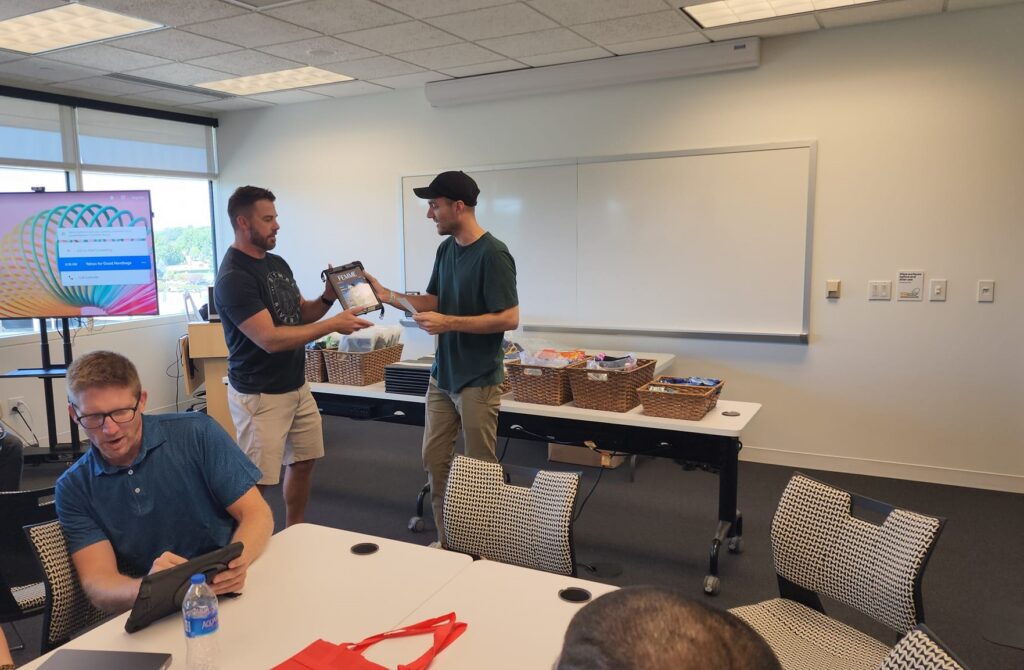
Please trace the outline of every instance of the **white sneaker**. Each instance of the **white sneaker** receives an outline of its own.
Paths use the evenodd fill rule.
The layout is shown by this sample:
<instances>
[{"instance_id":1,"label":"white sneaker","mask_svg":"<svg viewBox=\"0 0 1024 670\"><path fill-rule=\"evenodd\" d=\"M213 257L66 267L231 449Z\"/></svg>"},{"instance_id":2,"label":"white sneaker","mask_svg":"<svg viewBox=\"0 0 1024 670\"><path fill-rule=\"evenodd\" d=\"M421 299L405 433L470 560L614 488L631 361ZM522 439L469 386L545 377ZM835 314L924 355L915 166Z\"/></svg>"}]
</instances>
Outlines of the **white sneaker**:
<instances>
[{"instance_id":1,"label":"white sneaker","mask_svg":"<svg viewBox=\"0 0 1024 670\"><path fill-rule=\"evenodd\" d=\"M441 545L440 541L434 541L427 545L429 548L442 549L443 549L442 545Z\"/></svg>"}]
</instances>

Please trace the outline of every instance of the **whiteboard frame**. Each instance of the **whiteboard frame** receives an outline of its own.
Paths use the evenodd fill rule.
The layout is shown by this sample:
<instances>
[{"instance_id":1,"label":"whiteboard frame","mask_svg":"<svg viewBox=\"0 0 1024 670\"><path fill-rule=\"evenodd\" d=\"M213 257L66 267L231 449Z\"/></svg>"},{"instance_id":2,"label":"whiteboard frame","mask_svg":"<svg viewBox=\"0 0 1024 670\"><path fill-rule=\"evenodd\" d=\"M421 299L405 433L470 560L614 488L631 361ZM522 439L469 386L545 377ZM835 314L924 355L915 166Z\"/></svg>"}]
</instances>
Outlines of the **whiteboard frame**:
<instances>
[{"instance_id":1,"label":"whiteboard frame","mask_svg":"<svg viewBox=\"0 0 1024 670\"><path fill-rule=\"evenodd\" d=\"M801 332L749 332L672 329L619 328L566 324L538 323L522 323L523 331L566 333L624 335L746 341L802 343L809 343L814 210L816 201L817 140L796 140L790 141L629 154L607 155L487 165L449 167L434 171L421 171L399 177L399 191L401 230L401 272L403 287L407 288L405 256L406 239L403 183L406 178L432 176L446 170L462 170L468 172L476 172L573 165L579 165L679 157L711 155L808 148L808 178L804 262L804 294Z\"/></svg>"}]
</instances>

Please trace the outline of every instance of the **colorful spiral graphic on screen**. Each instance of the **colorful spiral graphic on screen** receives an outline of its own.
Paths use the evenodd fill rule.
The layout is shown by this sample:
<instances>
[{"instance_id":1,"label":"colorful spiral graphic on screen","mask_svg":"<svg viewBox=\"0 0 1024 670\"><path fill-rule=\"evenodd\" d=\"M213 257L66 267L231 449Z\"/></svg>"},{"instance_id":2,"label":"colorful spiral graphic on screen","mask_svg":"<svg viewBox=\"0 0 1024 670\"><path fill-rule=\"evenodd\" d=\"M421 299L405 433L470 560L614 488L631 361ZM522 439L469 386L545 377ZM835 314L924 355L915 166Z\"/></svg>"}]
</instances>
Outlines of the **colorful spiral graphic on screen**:
<instances>
[{"instance_id":1,"label":"colorful spiral graphic on screen","mask_svg":"<svg viewBox=\"0 0 1024 670\"><path fill-rule=\"evenodd\" d=\"M0 238L0 318L123 315L156 313L157 293L155 279L140 284L113 285L66 286L61 282L58 267L58 230L72 228L94 228L143 227L151 235L146 219L115 206L96 203L77 203L44 210L28 217Z\"/></svg>"}]
</instances>

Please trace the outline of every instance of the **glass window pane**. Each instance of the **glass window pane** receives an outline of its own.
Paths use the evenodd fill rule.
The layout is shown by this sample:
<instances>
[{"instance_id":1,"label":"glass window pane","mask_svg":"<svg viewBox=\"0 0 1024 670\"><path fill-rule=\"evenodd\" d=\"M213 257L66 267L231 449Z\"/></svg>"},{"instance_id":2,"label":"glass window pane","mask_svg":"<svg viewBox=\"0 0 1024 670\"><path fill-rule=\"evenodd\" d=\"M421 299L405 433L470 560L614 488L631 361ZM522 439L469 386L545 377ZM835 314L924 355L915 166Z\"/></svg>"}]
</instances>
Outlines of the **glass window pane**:
<instances>
[{"instance_id":1,"label":"glass window pane","mask_svg":"<svg viewBox=\"0 0 1024 670\"><path fill-rule=\"evenodd\" d=\"M59 106L55 104L4 97L0 97L0 158L11 158L57 162L63 161L63 153L60 129Z\"/></svg>"},{"instance_id":2,"label":"glass window pane","mask_svg":"<svg viewBox=\"0 0 1024 670\"><path fill-rule=\"evenodd\" d=\"M209 181L202 179L157 177L86 172L83 176L83 190L147 190L151 191L160 309L161 314L184 313L184 295L189 294L197 307L207 302L207 288L214 283L214 262Z\"/></svg>"},{"instance_id":3,"label":"glass window pane","mask_svg":"<svg viewBox=\"0 0 1024 670\"><path fill-rule=\"evenodd\" d=\"M50 192L66 192L67 177L63 170L52 170L28 168L14 168L0 167L0 192L28 192L37 187L41 187Z\"/></svg>"},{"instance_id":4,"label":"glass window pane","mask_svg":"<svg viewBox=\"0 0 1024 670\"><path fill-rule=\"evenodd\" d=\"M208 173L207 146L208 127L194 124L78 108L78 129L81 160L82 164L129 168L139 168L186 172Z\"/></svg>"}]
</instances>

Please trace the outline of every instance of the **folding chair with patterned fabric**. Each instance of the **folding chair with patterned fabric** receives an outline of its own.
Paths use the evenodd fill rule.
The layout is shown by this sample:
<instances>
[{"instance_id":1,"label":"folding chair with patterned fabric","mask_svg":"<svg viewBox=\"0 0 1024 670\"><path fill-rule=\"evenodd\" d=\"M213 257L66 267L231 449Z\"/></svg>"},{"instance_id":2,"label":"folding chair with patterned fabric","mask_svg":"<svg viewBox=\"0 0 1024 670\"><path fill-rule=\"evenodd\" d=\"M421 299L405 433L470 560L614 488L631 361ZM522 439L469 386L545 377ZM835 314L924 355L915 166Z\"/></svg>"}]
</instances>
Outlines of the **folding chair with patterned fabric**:
<instances>
[{"instance_id":1,"label":"folding chair with patterned fabric","mask_svg":"<svg viewBox=\"0 0 1024 670\"><path fill-rule=\"evenodd\" d=\"M44 590L41 572L33 550L22 529L24 525L33 524L56 519L53 488L28 491L0 492L0 623L11 623L13 631L20 641L11 650L23 649L19 633L13 625L15 621L34 616L43 611L44 603Z\"/></svg>"},{"instance_id":2,"label":"folding chair with patterned fabric","mask_svg":"<svg viewBox=\"0 0 1024 670\"><path fill-rule=\"evenodd\" d=\"M958 658L923 624L919 624L898 642L884 659L878 670L967 670L967 666Z\"/></svg>"},{"instance_id":3,"label":"folding chair with patterned fabric","mask_svg":"<svg viewBox=\"0 0 1024 670\"><path fill-rule=\"evenodd\" d=\"M539 471L530 488L506 484L501 464L455 455L443 501L443 515L447 549L506 563L568 575L576 575L574 550L572 540L572 517L581 474L574 472Z\"/></svg>"},{"instance_id":4,"label":"folding chair with patterned fabric","mask_svg":"<svg viewBox=\"0 0 1024 670\"><path fill-rule=\"evenodd\" d=\"M41 637L41 654L63 644L87 628L107 618L106 614L93 606L84 592L67 548L65 536L58 520L24 528L42 566L45 588L45 601L43 633Z\"/></svg>"},{"instance_id":5,"label":"folding chair with patterned fabric","mask_svg":"<svg viewBox=\"0 0 1024 670\"><path fill-rule=\"evenodd\" d=\"M923 620L920 585L924 569L945 519L915 513L849 493L796 473L786 487L773 520L771 534L774 560L781 598L730 610L743 619L768 641L785 669L877 669L891 647L825 614L818 594L826 595L875 619L902 636ZM854 512L874 515L880 519L877 523L854 516Z\"/></svg>"}]
</instances>

